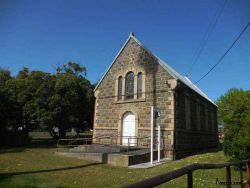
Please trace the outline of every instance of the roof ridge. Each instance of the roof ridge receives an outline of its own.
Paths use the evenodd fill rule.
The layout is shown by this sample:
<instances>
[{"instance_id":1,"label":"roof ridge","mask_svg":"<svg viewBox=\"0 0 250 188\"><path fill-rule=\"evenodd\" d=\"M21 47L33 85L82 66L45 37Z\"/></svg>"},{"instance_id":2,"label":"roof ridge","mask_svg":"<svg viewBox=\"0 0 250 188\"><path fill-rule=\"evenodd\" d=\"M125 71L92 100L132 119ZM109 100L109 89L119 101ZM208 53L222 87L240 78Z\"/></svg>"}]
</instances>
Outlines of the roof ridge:
<instances>
[{"instance_id":1,"label":"roof ridge","mask_svg":"<svg viewBox=\"0 0 250 188\"><path fill-rule=\"evenodd\" d=\"M216 106L217 106L210 98L195 85L190 79L185 76L184 76L179 73L173 68L164 61L157 56L153 53L140 42L135 36L131 36L138 44L154 57L155 57L160 65L168 71L168 73L176 79L179 79L181 81L191 89L193 90L197 93L202 96Z\"/></svg>"},{"instance_id":2,"label":"roof ridge","mask_svg":"<svg viewBox=\"0 0 250 188\"><path fill-rule=\"evenodd\" d=\"M124 43L122 47L117 54L110 65L106 71L103 75L102 77L96 86L94 90L95 92L96 90L99 86L102 81L107 73L114 63L120 54L123 50L130 39L132 36L133 38L132 32L131 32L125 43Z\"/></svg>"},{"instance_id":3,"label":"roof ridge","mask_svg":"<svg viewBox=\"0 0 250 188\"><path fill-rule=\"evenodd\" d=\"M202 96L216 106L217 106L214 102L193 83L190 79L185 76L184 76L179 73L173 68L164 61L157 56L153 53L147 48L146 49L145 45L136 38L133 32L130 32L129 36L124 44L116 56L113 61L104 74L94 90L95 92L96 90L104 78L107 73L121 53L130 39L132 38L135 41L145 50L151 55L156 58L157 62L174 78L179 80L191 89L197 93Z\"/></svg>"}]
</instances>

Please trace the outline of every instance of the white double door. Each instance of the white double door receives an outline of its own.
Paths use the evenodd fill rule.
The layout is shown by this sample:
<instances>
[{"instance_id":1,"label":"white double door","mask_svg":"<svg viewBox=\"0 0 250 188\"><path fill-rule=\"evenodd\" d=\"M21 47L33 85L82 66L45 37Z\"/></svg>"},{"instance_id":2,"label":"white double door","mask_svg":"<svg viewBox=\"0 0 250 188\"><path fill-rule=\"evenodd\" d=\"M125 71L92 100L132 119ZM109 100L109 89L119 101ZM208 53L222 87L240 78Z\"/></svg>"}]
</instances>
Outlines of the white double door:
<instances>
[{"instance_id":1,"label":"white double door","mask_svg":"<svg viewBox=\"0 0 250 188\"><path fill-rule=\"evenodd\" d=\"M135 115L133 113L129 112L128 112L123 116L123 120L122 135L122 144L125 145L135 146L136 141L137 141L135 129Z\"/></svg>"}]
</instances>

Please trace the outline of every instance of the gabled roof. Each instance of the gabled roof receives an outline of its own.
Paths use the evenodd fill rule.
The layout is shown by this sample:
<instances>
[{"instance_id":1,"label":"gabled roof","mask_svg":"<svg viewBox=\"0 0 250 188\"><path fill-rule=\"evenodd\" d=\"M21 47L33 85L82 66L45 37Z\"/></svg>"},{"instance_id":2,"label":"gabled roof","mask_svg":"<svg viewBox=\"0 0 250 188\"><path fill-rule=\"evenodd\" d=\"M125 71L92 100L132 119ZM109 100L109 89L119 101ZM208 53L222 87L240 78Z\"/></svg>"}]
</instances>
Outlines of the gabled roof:
<instances>
[{"instance_id":1,"label":"gabled roof","mask_svg":"<svg viewBox=\"0 0 250 188\"><path fill-rule=\"evenodd\" d=\"M158 57L155 55L149 50L136 38L135 37L133 33L130 33L129 37L128 38L118 53L114 59L112 63L108 68L105 73L102 77L101 79L94 90L95 91L99 86L102 81L112 66L115 62L118 57L123 50L130 39L132 39L138 43L141 47L154 57L159 64L175 79L180 81L194 91L209 101L216 106L217 106L212 100L195 85L192 82L192 81L185 76L183 76L176 71L170 66Z\"/></svg>"}]
</instances>

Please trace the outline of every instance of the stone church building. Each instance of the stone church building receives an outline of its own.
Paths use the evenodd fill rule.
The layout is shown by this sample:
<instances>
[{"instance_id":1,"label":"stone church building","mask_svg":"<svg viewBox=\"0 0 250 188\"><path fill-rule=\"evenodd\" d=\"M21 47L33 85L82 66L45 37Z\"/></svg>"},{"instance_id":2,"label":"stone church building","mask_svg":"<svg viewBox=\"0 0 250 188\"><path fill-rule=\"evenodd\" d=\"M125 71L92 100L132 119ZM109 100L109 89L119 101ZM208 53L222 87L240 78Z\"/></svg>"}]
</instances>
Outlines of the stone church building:
<instances>
[{"instance_id":1,"label":"stone church building","mask_svg":"<svg viewBox=\"0 0 250 188\"><path fill-rule=\"evenodd\" d=\"M160 119L161 131L161 143L165 156L171 159L177 159L195 152L218 146L217 113L217 105L210 99L186 77L181 75L162 60L152 53L131 33L116 57L98 84L95 89L95 96L96 98L94 120L93 139L95 143L126 145L142 147L150 147L150 134L151 106L155 106L159 108L161 113ZM157 128L155 125L155 136L157 133Z\"/></svg>"}]
</instances>

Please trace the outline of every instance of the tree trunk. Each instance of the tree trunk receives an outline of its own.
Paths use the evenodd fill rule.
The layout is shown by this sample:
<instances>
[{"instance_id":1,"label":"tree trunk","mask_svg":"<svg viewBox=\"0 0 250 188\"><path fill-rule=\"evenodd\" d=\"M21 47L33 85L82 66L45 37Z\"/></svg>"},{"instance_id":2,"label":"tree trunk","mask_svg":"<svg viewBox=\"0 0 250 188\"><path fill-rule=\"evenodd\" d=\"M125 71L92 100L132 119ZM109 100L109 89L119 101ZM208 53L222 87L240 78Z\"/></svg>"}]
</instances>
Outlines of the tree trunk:
<instances>
[{"instance_id":1,"label":"tree trunk","mask_svg":"<svg viewBox=\"0 0 250 188\"><path fill-rule=\"evenodd\" d=\"M66 136L66 131L67 130L58 128L58 132L57 132L52 128L50 129L49 130L50 135L54 138L52 139L55 139L56 140L65 138Z\"/></svg>"},{"instance_id":2,"label":"tree trunk","mask_svg":"<svg viewBox=\"0 0 250 188\"><path fill-rule=\"evenodd\" d=\"M56 132L55 132L53 128L51 128L50 130L49 128L49 133L53 139L58 140L59 138L59 137Z\"/></svg>"},{"instance_id":3,"label":"tree trunk","mask_svg":"<svg viewBox=\"0 0 250 188\"><path fill-rule=\"evenodd\" d=\"M59 138L62 139L66 137L66 131L63 129L59 129Z\"/></svg>"}]
</instances>

